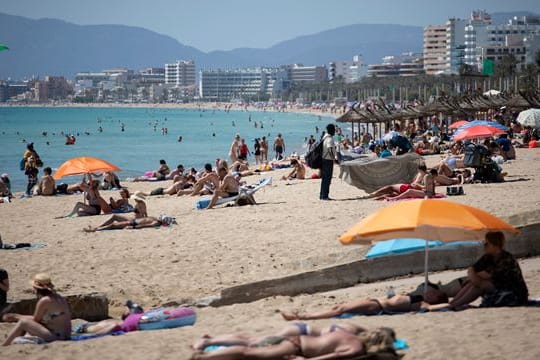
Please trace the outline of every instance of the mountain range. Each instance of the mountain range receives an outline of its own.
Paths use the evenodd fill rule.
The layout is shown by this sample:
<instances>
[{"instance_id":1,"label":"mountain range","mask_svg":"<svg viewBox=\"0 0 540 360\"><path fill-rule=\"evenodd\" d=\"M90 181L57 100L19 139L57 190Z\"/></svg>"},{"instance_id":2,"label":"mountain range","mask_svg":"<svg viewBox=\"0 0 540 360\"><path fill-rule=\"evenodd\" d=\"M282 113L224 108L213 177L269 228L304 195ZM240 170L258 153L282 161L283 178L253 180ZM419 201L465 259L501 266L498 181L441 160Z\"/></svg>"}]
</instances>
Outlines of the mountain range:
<instances>
[{"instance_id":1,"label":"mountain range","mask_svg":"<svg viewBox=\"0 0 540 360\"><path fill-rule=\"evenodd\" d=\"M204 52L186 45L171 37L138 27L119 25L78 25L55 19L33 19L0 13L0 42L9 46L11 50L0 52L0 79L19 79L32 76L61 75L71 78L79 71L97 71L119 67L138 69L149 67L161 67L178 59L193 59L198 69L205 68L230 68L254 66L269 66L298 63L309 65L320 65L337 60L351 60L353 55L362 54L364 63L380 63L383 56L400 54L404 52L421 52L423 27L391 24L360 24L344 26L310 35L297 37L264 49L242 48L225 51ZM533 15L529 12L493 13L493 23L504 22L513 16Z\"/></svg>"}]
</instances>

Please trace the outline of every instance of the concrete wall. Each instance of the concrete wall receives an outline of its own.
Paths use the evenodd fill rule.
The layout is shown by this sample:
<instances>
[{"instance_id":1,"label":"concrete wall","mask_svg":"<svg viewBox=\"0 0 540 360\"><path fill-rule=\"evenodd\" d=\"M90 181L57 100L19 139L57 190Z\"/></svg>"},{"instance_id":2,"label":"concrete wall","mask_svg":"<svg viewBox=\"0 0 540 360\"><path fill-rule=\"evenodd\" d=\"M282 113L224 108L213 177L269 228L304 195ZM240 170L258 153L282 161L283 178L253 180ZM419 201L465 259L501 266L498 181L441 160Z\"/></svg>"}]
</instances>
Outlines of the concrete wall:
<instances>
[{"instance_id":1,"label":"concrete wall","mask_svg":"<svg viewBox=\"0 0 540 360\"><path fill-rule=\"evenodd\" d=\"M424 252L415 253L355 261L350 263L303 273L231 287L223 290L220 297L215 298L207 302L210 306L218 306L249 302L267 297L280 295L287 296L293 296L305 293L309 294L353 286L359 283L367 283L404 275L424 273ZM540 254L540 209L506 218L505 220L520 229L519 236L507 242L506 249L517 257L525 257L536 256ZM483 251L481 246L469 246L452 249L430 249L428 271L441 271L452 269L466 268L475 262L481 255Z\"/></svg>"},{"instance_id":2,"label":"concrete wall","mask_svg":"<svg viewBox=\"0 0 540 360\"><path fill-rule=\"evenodd\" d=\"M72 312L72 318L77 318L84 319L88 321L97 321L109 318L108 309L108 300L105 294L97 293L91 293L89 294L83 294L69 295L65 296L70 305ZM32 315L36 306L37 299L34 297L29 297L10 304L11 307L9 312L27 315Z\"/></svg>"}]
</instances>

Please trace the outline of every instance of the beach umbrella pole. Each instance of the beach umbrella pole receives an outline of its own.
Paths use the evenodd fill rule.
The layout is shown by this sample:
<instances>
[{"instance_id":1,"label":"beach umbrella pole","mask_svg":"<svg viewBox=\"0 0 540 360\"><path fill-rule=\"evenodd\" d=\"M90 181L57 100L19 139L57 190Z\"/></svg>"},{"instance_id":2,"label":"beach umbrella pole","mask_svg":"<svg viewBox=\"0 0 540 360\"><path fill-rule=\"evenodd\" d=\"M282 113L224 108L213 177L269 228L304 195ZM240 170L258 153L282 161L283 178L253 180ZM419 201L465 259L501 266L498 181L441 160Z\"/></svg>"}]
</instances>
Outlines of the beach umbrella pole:
<instances>
[{"instance_id":1,"label":"beach umbrella pole","mask_svg":"<svg viewBox=\"0 0 540 360\"><path fill-rule=\"evenodd\" d=\"M429 251L428 240L425 240L425 257L424 266L425 274L424 289L424 293L428 292L427 291L428 281L428 253Z\"/></svg>"}]
</instances>

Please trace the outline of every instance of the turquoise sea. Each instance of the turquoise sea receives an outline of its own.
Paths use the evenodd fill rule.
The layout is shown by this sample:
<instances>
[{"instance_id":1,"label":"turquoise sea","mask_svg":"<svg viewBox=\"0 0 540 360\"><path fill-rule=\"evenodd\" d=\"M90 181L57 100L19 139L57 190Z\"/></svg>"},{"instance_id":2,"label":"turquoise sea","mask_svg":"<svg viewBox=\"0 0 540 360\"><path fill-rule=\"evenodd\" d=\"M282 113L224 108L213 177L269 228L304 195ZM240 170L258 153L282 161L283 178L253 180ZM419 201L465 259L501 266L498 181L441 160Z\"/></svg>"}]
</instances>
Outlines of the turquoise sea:
<instances>
[{"instance_id":1,"label":"turquoise sea","mask_svg":"<svg viewBox=\"0 0 540 360\"><path fill-rule=\"evenodd\" d=\"M294 151L300 153L305 152L305 137L315 133L315 126L322 130L330 119L311 115L291 113L210 110L131 108L0 107L0 172L9 174L14 192L24 190L26 182L24 172L19 170L19 163L28 142L32 142L45 165L55 169L68 159L80 156L94 156L108 161L123 169L119 174L122 179L142 175L147 171L156 169L160 159L165 159L171 168L179 164L199 169L207 162L214 163L216 158L226 158L234 135L238 133L244 138L253 152L253 138L267 136L271 143L279 131L285 139L287 155ZM75 134L77 139L75 145L65 145L65 136L61 134ZM69 177L62 180L68 183L79 181L80 177ZM168 135L162 135L162 128L168 128ZM271 150L269 158L274 155ZM180 135L183 141L178 141Z\"/></svg>"}]
</instances>

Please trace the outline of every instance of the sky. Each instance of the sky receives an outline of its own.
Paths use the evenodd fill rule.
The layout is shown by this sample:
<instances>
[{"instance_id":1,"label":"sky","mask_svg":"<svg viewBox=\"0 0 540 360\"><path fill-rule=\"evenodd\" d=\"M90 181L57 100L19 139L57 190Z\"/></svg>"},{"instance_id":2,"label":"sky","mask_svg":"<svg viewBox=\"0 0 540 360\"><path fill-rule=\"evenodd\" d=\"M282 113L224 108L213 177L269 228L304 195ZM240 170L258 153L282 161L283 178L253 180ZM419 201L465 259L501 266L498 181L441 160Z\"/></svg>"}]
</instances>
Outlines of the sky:
<instances>
[{"instance_id":1,"label":"sky","mask_svg":"<svg viewBox=\"0 0 540 360\"><path fill-rule=\"evenodd\" d=\"M203 51L222 50L244 47L265 48L294 37L311 34L345 25L365 23L399 24L424 26L432 24L444 24L449 17L467 18L473 9L484 9L491 13L524 10L540 13L540 0L534 0L382 0L180 0L1 0L0 12L36 19L43 18L55 18L81 25L118 24L142 27L174 38L186 45L193 46Z\"/></svg>"}]
</instances>

